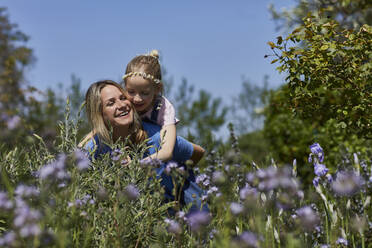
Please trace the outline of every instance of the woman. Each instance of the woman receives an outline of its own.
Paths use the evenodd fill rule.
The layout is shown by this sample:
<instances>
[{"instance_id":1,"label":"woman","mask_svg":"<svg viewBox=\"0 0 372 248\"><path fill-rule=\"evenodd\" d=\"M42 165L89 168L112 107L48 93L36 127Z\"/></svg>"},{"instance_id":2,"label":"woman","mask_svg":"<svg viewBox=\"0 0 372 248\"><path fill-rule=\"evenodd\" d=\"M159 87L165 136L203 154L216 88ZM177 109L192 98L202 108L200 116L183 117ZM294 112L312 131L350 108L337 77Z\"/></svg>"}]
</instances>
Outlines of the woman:
<instances>
[{"instance_id":1,"label":"woman","mask_svg":"<svg viewBox=\"0 0 372 248\"><path fill-rule=\"evenodd\" d=\"M111 151L111 149L107 144L112 144L120 139L123 141L129 138L133 144L139 144L143 142L148 138L147 145L151 146L147 151L148 155L155 153L156 149L160 147L160 128L161 127L144 121L142 125L140 120L130 101L126 99L124 90L120 85L113 81L109 80L104 80L92 84L89 88L86 94L86 106L87 116L92 126L94 137L89 140L85 146L86 149L91 152L94 158L98 159L101 155ZM173 153L172 160L181 164L190 158L195 163L199 161L201 157L199 147L190 143L181 137L177 137ZM191 210L198 210L201 206L200 198L203 191L193 182L193 174L191 170L191 175L186 182L182 194L183 204L194 203ZM163 164L157 171L158 175L162 177L162 183L165 188L167 197L173 200L172 191L173 185L170 177L163 172L167 164ZM207 206L203 206L203 210L208 210ZM112 129L112 136L110 136L110 126Z\"/></svg>"}]
</instances>

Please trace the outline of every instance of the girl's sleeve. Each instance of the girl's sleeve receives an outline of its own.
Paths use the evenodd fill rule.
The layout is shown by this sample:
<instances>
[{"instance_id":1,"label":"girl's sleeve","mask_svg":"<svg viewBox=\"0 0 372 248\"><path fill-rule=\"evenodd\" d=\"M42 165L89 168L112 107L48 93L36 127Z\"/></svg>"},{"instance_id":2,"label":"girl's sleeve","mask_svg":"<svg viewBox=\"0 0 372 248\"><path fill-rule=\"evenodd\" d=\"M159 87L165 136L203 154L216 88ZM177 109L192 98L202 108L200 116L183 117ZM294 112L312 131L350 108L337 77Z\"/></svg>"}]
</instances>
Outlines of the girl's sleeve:
<instances>
[{"instance_id":1,"label":"girl's sleeve","mask_svg":"<svg viewBox=\"0 0 372 248\"><path fill-rule=\"evenodd\" d=\"M175 111L174 107L169 101L169 100L164 97L162 97L161 100L161 105L159 111L157 120L157 124L161 126L170 125L174 125L178 123L179 121L175 116Z\"/></svg>"}]
</instances>

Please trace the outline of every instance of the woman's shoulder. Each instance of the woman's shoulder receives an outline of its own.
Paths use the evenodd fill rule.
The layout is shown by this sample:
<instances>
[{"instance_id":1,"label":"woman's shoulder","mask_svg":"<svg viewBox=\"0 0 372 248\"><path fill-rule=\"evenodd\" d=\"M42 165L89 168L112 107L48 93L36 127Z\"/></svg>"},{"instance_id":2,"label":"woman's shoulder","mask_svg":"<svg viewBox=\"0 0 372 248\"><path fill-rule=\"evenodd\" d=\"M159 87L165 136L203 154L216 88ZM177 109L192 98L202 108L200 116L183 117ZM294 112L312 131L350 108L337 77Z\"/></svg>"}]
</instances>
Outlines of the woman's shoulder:
<instances>
[{"instance_id":1,"label":"woman's shoulder","mask_svg":"<svg viewBox=\"0 0 372 248\"><path fill-rule=\"evenodd\" d=\"M149 137L150 137L156 134L161 131L161 126L158 125L148 121L144 120L143 123L142 121L143 127L146 132L148 136Z\"/></svg>"}]
</instances>

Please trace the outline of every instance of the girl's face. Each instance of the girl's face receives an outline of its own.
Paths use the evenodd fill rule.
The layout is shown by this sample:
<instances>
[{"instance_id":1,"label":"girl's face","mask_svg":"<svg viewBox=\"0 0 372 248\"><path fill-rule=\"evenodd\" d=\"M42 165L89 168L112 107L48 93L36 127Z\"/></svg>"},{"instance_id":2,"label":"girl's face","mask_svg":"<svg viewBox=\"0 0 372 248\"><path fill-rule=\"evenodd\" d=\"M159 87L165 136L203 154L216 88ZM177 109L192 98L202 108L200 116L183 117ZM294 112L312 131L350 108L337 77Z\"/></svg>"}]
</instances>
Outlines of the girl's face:
<instances>
[{"instance_id":1,"label":"girl's face","mask_svg":"<svg viewBox=\"0 0 372 248\"><path fill-rule=\"evenodd\" d=\"M142 114L148 111L152 107L155 96L160 92L155 85L149 79L145 79L141 76L134 76L126 79L126 87L127 98L131 101L138 113Z\"/></svg>"},{"instance_id":2,"label":"girl's face","mask_svg":"<svg viewBox=\"0 0 372 248\"><path fill-rule=\"evenodd\" d=\"M101 94L102 110L104 120L109 121L112 127L129 127L133 122L134 116L133 118L134 113L130 102L125 96L123 92L115 86L111 85L107 85L101 90Z\"/></svg>"}]
</instances>

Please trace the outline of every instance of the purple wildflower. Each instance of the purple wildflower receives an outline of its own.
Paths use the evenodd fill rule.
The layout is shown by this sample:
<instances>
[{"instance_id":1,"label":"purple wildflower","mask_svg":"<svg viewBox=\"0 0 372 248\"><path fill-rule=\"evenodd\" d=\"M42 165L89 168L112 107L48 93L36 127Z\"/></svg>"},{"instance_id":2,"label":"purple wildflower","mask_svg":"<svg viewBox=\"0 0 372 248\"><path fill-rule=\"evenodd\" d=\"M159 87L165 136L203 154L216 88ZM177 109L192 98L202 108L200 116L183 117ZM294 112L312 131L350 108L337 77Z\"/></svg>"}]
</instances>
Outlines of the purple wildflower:
<instances>
[{"instance_id":1,"label":"purple wildflower","mask_svg":"<svg viewBox=\"0 0 372 248\"><path fill-rule=\"evenodd\" d=\"M77 165L78 170L83 171L89 169L90 165L90 161L86 153L82 150L77 148L77 149L74 150L74 155L76 159Z\"/></svg>"},{"instance_id":2,"label":"purple wildflower","mask_svg":"<svg viewBox=\"0 0 372 248\"><path fill-rule=\"evenodd\" d=\"M113 150L110 155L111 155L112 160L114 161L118 161L123 153L120 149L117 148Z\"/></svg>"},{"instance_id":3,"label":"purple wildflower","mask_svg":"<svg viewBox=\"0 0 372 248\"><path fill-rule=\"evenodd\" d=\"M167 230L171 233L176 234L180 234L182 231L182 229L180 225L177 221L166 218L165 221L166 224L168 225Z\"/></svg>"},{"instance_id":4,"label":"purple wildflower","mask_svg":"<svg viewBox=\"0 0 372 248\"><path fill-rule=\"evenodd\" d=\"M328 167L327 169L326 166L323 164L316 163L315 165L314 163L314 173L318 176L320 177L326 175L328 171Z\"/></svg>"},{"instance_id":5,"label":"purple wildflower","mask_svg":"<svg viewBox=\"0 0 372 248\"><path fill-rule=\"evenodd\" d=\"M41 214L38 210L34 210L29 207L21 198L16 198L16 207L14 213L15 213L15 217L13 221L14 226L18 229L21 236L23 237L38 236L41 232L38 222L41 218Z\"/></svg>"},{"instance_id":6,"label":"purple wildflower","mask_svg":"<svg viewBox=\"0 0 372 248\"><path fill-rule=\"evenodd\" d=\"M15 235L14 231L11 231L6 233L1 237L0 238L0 247L13 247L13 244L16 240L16 233Z\"/></svg>"},{"instance_id":7,"label":"purple wildflower","mask_svg":"<svg viewBox=\"0 0 372 248\"><path fill-rule=\"evenodd\" d=\"M43 180L62 181L70 179L70 176L65 167L66 156L65 154L61 154L56 158L58 159L42 167L39 171L39 177Z\"/></svg>"},{"instance_id":8,"label":"purple wildflower","mask_svg":"<svg viewBox=\"0 0 372 248\"><path fill-rule=\"evenodd\" d=\"M28 198L32 197L36 197L39 196L40 192L38 188L34 186L18 185L14 192L16 196L21 197Z\"/></svg>"},{"instance_id":9,"label":"purple wildflower","mask_svg":"<svg viewBox=\"0 0 372 248\"><path fill-rule=\"evenodd\" d=\"M204 180L208 179L208 176L205 174L201 174L196 177L196 182L197 184L201 184Z\"/></svg>"},{"instance_id":10,"label":"purple wildflower","mask_svg":"<svg viewBox=\"0 0 372 248\"><path fill-rule=\"evenodd\" d=\"M156 158L154 159L148 157L146 158L145 158L141 160L140 161L140 165L146 167L159 167L162 163L162 161Z\"/></svg>"},{"instance_id":11,"label":"purple wildflower","mask_svg":"<svg viewBox=\"0 0 372 248\"><path fill-rule=\"evenodd\" d=\"M329 183L332 183L333 179L332 175L330 174L326 174L326 177Z\"/></svg>"},{"instance_id":12,"label":"purple wildflower","mask_svg":"<svg viewBox=\"0 0 372 248\"><path fill-rule=\"evenodd\" d=\"M170 174L172 170L176 169L178 166L178 164L177 163L172 161L172 162L167 163L165 170L165 173L169 175Z\"/></svg>"},{"instance_id":13,"label":"purple wildflower","mask_svg":"<svg viewBox=\"0 0 372 248\"><path fill-rule=\"evenodd\" d=\"M323 150L319 144L317 143L315 143L310 146L311 154L309 156L309 161L311 164L312 160L312 155L316 155L318 157L318 161L322 163L324 159L324 154Z\"/></svg>"},{"instance_id":14,"label":"purple wildflower","mask_svg":"<svg viewBox=\"0 0 372 248\"><path fill-rule=\"evenodd\" d=\"M258 239L256 235L254 233L245 231L238 237L236 241L237 241L240 247L255 248L259 247Z\"/></svg>"},{"instance_id":15,"label":"purple wildflower","mask_svg":"<svg viewBox=\"0 0 372 248\"><path fill-rule=\"evenodd\" d=\"M201 211L197 211L190 214L187 220L187 222L193 232L198 232L202 227L207 225L209 224L211 220L211 215L207 212Z\"/></svg>"},{"instance_id":16,"label":"purple wildflower","mask_svg":"<svg viewBox=\"0 0 372 248\"><path fill-rule=\"evenodd\" d=\"M184 221L188 220L187 219L186 215L184 211L178 211L176 214L176 216L177 218L182 220Z\"/></svg>"},{"instance_id":17,"label":"purple wildflower","mask_svg":"<svg viewBox=\"0 0 372 248\"><path fill-rule=\"evenodd\" d=\"M232 214L237 215L243 212L244 208L241 204L234 202L233 201L230 205L230 212L231 210Z\"/></svg>"},{"instance_id":18,"label":"purple wildflower","mask_svg":"<svg viewBox=\"0 0 372 248\"><path fill-rule=\"evenodd\" d=\"M225 177L223 172L219 171L215 171L214 173L213 171L212 178L212 182L217 183L223 183L225 181Z\"/></svg>"},{"instance_id":19,"label":"purple wildflower","mask_svg":"<svg viewBox=\"0 0 372 248\"><path fill-rule=\"evenodd\" d=\"M251 187L247 184L244 188L241 189L239 193L241 201L242 200L244 200L248 198L254 198L254 199L256 198L258 193L256 189Z\"/></svg>"},{"instance_id":20,"label":"purple wildflower","mask_svg":"<svg viewBox=\"0 0 372 248\"><path fill-rule=\"evenodd\" d=\"M300 222L301 225L305 230L312 231L320 221L319 217L316 213L312 208L308 206L305 206L301 208L297 210L296 209L296 213Z\"/></svg>"},{"instance_id":21,"label":"purple wildflower","mask_svg":"<svg viewBox=\"0 0 372 248\"><path fill-rule=\"evenodd\" d=\"M345 239L341 237L337 239L336 244L338 244L347 246L348 245L348 241Z\"/></svg>"},{"instance_id":22,"label":"purple wildflower","mask_svg":"<svg viewBox=\"0 0 372 248\"><path fill-rule=\"evenodd\" d=\"M20 124L21 120L22 119L18 116L17 115L10 117L7 121L7 123L6 123L9 130L13 130L14 129Z\"/></svg>"},{"instance_id":23,"label":"purple wildflower","mask_svg":"<svg viewBox=\"0 0 372 248\"><path fill-rule=\"evenodd\" d=\"M215 186L214 186L210 188L207 192L208 195L212 194L216 192L218 192L218 188Z\"/></svg>"},{"instance_id":24,"label":"purple wildflower","mask_svg":"<svg viewBox=\"0 0 372 248\"><path fill-rule=\"evenodd\" d=\"M140 194L138 189L135 185L131 184L130 184L125 188L124 192L125 196L130 200L135 200L139 197L139 193Z\"/></svg>"},{"instance_id":25,"label":"purple wildflower","mask_svg":"<svg viewBox=\"0 0 372 248\"><path fill-rule=\"evenodd\" d=\"M358 192L362 187L364 183L364 181L362 177L351 171L342 171L337 173L336 178L332 183L332 188L335 193L342 196L350 196Z\"/></svg>"},{"instance_id":26,"label":"purple wildflower","mask_svg":"<svg viewBox=\"0 0 372 248\"><path fill-rule=\"evenodd\" d=\"M320 176L319 178L318 176L314 178L313 180L313 184L316 188L318 185L320 180Z\"/></svg>"},{"instance_id":27,"label":"purple wildflower","mask_svg":"<svg viewBox=\"0 0 372 248\"><path fill-rule=\"evenodd\" d=\"M4 210L8 210L12 209L13 205L13 202L9 200L8 196L6 192L0 192L0 209Z\"/></svg>"}]
</instances>

